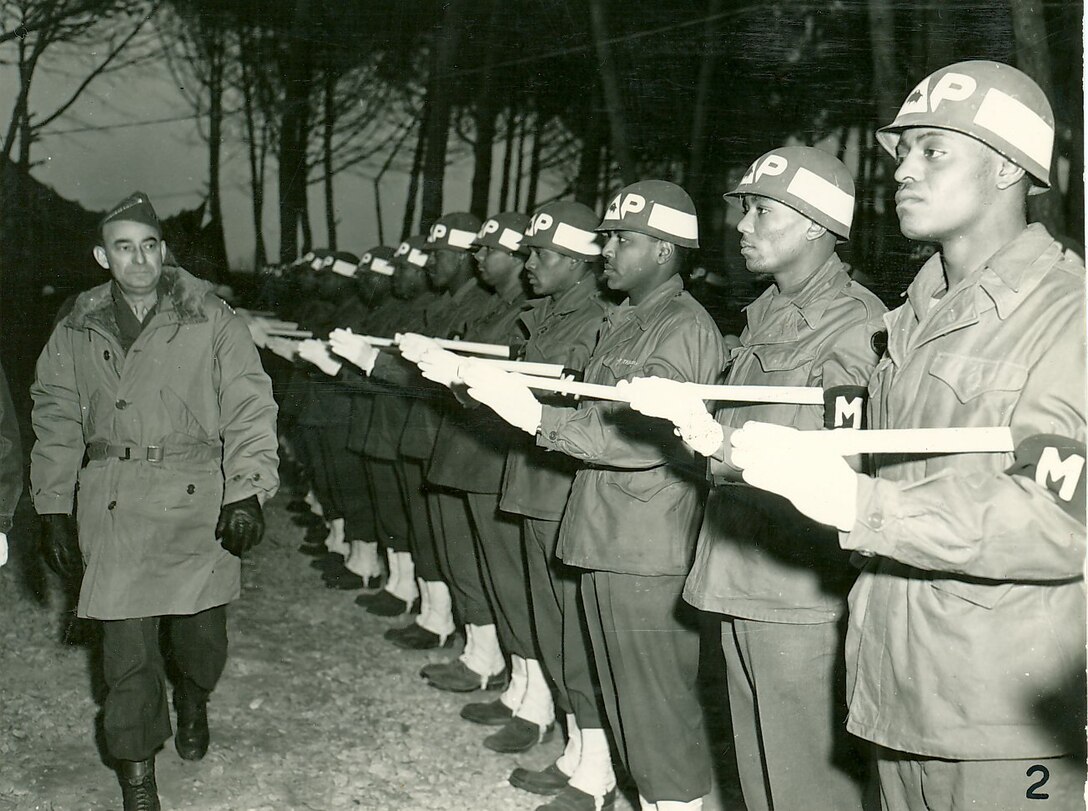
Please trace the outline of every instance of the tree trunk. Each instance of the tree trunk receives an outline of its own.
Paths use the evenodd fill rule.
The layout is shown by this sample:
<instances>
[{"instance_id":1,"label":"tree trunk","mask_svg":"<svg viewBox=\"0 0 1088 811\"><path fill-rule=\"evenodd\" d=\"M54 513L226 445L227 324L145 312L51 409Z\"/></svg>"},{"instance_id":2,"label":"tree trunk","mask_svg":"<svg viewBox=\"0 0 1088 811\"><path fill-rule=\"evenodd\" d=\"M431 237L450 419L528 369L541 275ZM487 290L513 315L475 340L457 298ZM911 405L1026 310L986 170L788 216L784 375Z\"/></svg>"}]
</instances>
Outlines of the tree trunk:
<instances>
[{"instance_id":1,"label":"tree trunk","mask_svg":"<svg viewBox=\"0 0 1088 811\"><path fill-rule=\"evenodd\" d=\"M509 208L508 204L510 188L511 170L513 158L513 146L516 134L516 112L512 103L507 109L505 125L505 141L498 211L507 211Z\"/></svg>"},{"instance_id":2,"label":"tree trunk","mask_svg":"<svg viewBox=\"0 0 1088 811\"><path fill-rule=\"evenodd\" d=\"M427 146L424 164L421 212L421 228L425 230L442 214L444 178L451 107L448 74L452 67L460 33L462 9L465 0L448 0L436 44L428 92L428 99L431 106L427 132Z\"/></svg>"},{"instance_id":3,"label":"tree trunk","mask_svg":"<svg viewBox=\"0 0 1088 811\"><path fill-rule=\"evenodd\" d=\"M1011 0L1010 6L1018 67L1035 80L1050 99L1054 99L1052 72L1043 2L1039 0ZM1052 164L1051 180L1056 184L1050 192L1029 197L1029 219L1043 223L1053 235L1065 233L1061 195L1056 182L1057 153ZM1083 182L1078 178L1074 182Z\"/></svg>"},{"instance_id":4,"label":"tree trunk","mask_svg":"<svg viewBox=\"0 0 1088 811\"><path fill-rule=\"evenodd\" d=\"M704 30L703 51L697 80L692 119L691 136L691 146L685 178L685 188L694 200L700 200L704 179L704 160L706 152L706 126L711 86L714 73L717 41L717 23L716 16L721 10L721 0L707 0L707 18Z\"/></svg>"},{"instance_id":5,"label":"tree trunk","mask_svg":"<svg viewBox=\"0 0 1088 811\"><path fill-rule=\"evenodd\" d=\"M535 119L535 123L531 153L526 202L524 211L530 213L536 208L537 202L539 177L541 170L541 152L544 139L543 135L546 123L541 123L539 113Z\"/></svg>"},{"instance_id":6,"label":"tree trunk","mask_svg":"<svg viewBox=\"0 0 1088 811\"><path fill-rule=\"evenodd\" d=\"M599 199L599 190L601 166L601 152L604 140L604 122L601 115L596 112L600 104L594 103L584 123L584 129L580 136L582 143L577 174L574 185L574 196L576 201L596 209ZM594 95L595 102L599 95L596 91Z\"/></svg>"},{"instance_id":7,"label":"tree trunk","mask_svg":"<svg viewBox=\"0 0 1088 811\"><path fill-rule=\"evenodd\" d=\"M425 98L422 112L419 123L419 131L410 174L405 211L402 226L401 240L407 239L413 232L417 199L419 191L419 184L426 148L426 142L430 109L429 99Z\"/></svg>"},{"instance_id":8,"label":"tree trunk","mask_svg":"<svg viewBox=\"0 0 1088 811\"><path fill-rule=\"evenodd\" d=\"M258 132L254 100L257 93L256 83L260 67L257 63L250 34L243 29L239 34L239 59L242 76L242 85L243 109L250 174L251 208L255 242L253 255L254 269L259 271L267 262L267 254L263 234L263 213L264 175L263 155L265 147L263 133Z\"/></svg>"},{"instance_id":9,"label":"tree trunk","mask_svg":"<svg viewBox=\"0 0 1088 811\"><path fill-rule=\"evenodd\" d=\"M207 258L211 264L211 275L218 281L222 281L225 269L219 260L227 259L222 221L220 181L223 111L224 77L226 58L225 34L214 17L208 24L210 28L205 37L208 50L209 136L208 140L209 158L209 178L208 209L210 234L206 235L212 255Z\"/></svg>"},{"instance_id":10,"label":"tree trunk","mask_svg":"<svg viewBox=\"0 0 1088 811\"><path fill-rule=\"evenodd\" d=\"M333 251L337 250L336 218L333 171L333 138L336 118L335 97L336 75L330 67L326 67L324 71L324 115L323 138L323 159L325 206L328 248Z\"/></svg>"},{"instance_id":11,"label":"tree trunk","mask_svg":"<svg viewBox=\"0 0 1088 811\"><path fill-rule=\"evenodd\" d=\"M493 164L493 153L498 107L497 95L494 91L492 78L495 48L484 48L484 63L474 110L476 137L474 148L474 169L469 210L480 218L486 217L489 212L490 192ZM489 0L490 13L486 32L489 40L498 30L499 5L493 0Z\"/></svg>"},{"instance_id":12,"label":"tree trunk","mask_svg":"<svg viewBox=\"0 0 1088 811\"><path fill-rule=\"evenodd\" d=\"M514 178L514 189L510 209L515 210L521 210L522 184L524 172L523 164L524 160L526 130L528 126L529 114L524 114L519 121L516 152L516 166Z\"/></svg>"},{"instance_id":13,"label":"tree trunk","mask_svg":"<svg viewBox=\"0 0 1088 811\"><path fill-rule=\"evenodd\" d=\"M306 181L306 135L300 123L306 119L309 100L310 58L309 51L311 44L305 37L295 36L288 47L282 72L285 90L281 116L278 179L280 234L280 259L282 263L292 262L298 255L298 235L302 210L299 204L298 187L302 188L304 201ZM300 32L307 30L310 16L310 0L295 0L293 31Z\"/></svg>"},{"instance_id":14,"label":"tree trunk","mask_svg":"<svg viewBox=\"0 0 1088 811\"><path fill-rule=\"evenodd\" d=\"M896 42L893 0L868 0L870 47L872 58L872 83L877 121L886 122L892 121L898 109L900 100L898 73L895 68Z\"/></svg>"},{"instance_id":15,"label":"tree trunk","mask_svg":"<svg viewBox=\"0 0 1088 811\"><path fill-rule=\"evenodd\" d=\"M618 170L625 185L637 180L637 168L634 164L630 150L619 83L609 44L605 16L604 0L590 0L590 9L591 25L598 62L605 103L609 119L612 150L619 165Z\"/></svg>"}]
</instances>

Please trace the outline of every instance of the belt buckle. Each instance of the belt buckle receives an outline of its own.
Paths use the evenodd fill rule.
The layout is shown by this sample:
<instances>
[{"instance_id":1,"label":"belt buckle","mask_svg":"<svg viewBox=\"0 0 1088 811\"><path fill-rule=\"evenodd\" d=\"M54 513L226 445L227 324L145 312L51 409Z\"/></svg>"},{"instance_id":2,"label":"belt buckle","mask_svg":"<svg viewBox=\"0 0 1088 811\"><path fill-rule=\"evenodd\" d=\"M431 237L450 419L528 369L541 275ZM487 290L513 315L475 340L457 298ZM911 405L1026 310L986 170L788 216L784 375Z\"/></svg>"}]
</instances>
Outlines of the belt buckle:
<instances>
[{"instance_id":1,"label":"belt buckle","mask_svg":"<svg viewBox=\"0 0 1088 811\"><path fill-rule=\"evenodd\" d=\"M131 459L131 447L127 446L124 446L124 455L117 457L123 461Z\"/></svg>"},{"instance_id":2,"label":"belt buckle","mask_svg":"<svg viewBox=\"0 0 1088 811\"><path fill-rule=\"evenodd\" d=\"M146 456L148 462L159 463L163 461L164 455L164 448L160 446L148 446Z\"/></svg>"}]
</instances>

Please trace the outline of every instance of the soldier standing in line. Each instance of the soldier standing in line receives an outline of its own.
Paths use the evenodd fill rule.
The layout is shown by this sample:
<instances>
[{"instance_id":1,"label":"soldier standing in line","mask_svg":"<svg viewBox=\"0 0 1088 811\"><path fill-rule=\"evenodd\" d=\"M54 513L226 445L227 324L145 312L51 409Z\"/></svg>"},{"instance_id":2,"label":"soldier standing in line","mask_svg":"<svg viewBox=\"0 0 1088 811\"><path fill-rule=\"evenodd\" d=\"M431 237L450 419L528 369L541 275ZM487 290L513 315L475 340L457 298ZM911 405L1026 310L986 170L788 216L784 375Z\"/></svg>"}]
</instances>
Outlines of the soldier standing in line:
<instances>
[{"instance_id":1,"label":"soldier standing in line","mask_svg":"<svg viewBox=\"0 0 1088 811\"><path fill-rule=\"evenodd\" d=\"M670 430L620 403L582 402L576 410L543 405L511 375L470 363L462 370L470 395L537 438L538 444L581 460L561 527L557 553L565 563L582 568L581 588L590 638L609 722L622 759L636 783L644 810L698 809L710 788L710 764L702 713L696 692L699 640L694 609L686 612L681 597L703 511L704 487L693 478L694 456ZM641 181L619 191L596 230L607 232L604 275L609 288L627 295L625 300L608 311L604 330L585 370L586 381L610 385L635 376L658 376L703 383L715 383L726 361L721 337L706 311L685 291L680 277L687 250L698 247L698 225L693 203L681 187L662 181ZM614 804L614 788L602 797L557 795L550 808L600 808Z\"/></svg>"},{"instance_id":2,"label":"soldier standing in line","mask_svg":"<svg viewBox=\"0 0 1088 811\"><path fill-rule=\"evenodd\" d=\"M753 423L732 434L732 460L749 483L784 496L809 517L838 529L839 543L865 564L850 594L847 648L849 731L875 745L882 806L887 810L985 808L1084 808L1085 606L1085 265L1053 239L1042 224L1026 224L1027 196L1049 188L1055 121L1045 94L1027 75L1005 64L971 60L942 68L921 81L877 139L896 160L896 210L904 236L941 245L909 285L906 303L885 317L889 342L869 385L870 425L876 429L1008 427L1014 452L935 453L926 449L874 455L876 476L857 475L835 451L794 429Z\"/></svg>"}]
</instances>

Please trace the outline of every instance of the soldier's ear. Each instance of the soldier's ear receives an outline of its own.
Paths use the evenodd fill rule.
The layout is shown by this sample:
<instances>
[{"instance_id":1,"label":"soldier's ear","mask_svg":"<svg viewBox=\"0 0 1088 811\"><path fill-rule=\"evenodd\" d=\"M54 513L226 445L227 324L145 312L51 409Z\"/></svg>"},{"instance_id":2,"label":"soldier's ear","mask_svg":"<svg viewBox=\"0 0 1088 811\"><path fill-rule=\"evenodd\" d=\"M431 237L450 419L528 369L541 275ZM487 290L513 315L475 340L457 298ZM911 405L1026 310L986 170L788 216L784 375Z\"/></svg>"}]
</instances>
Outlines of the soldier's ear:
<instances>
[{"instance_id":1,"label":"soldier's ear","mask_svg":"<svg viewBox=\"0 0 1088 811\"><path fill-rule=\"evenodd\" d=\"M828 232L826 227L810 220L810 224L806 231L806 239L810 241L817 241Z\"/></svg>"},{"instance_id":2,"label":"soldier's ear","mask_svg":"<svg viewBox=\"0 0 1088 811\"><path fill-rule=\"evenodd\" d=\"M675 253L675 245L669 241L658 239L658 251L657 256L659 264L667 264L671 260Z\"/></svg>"},{"instance_id":3,"label":"soldier's ear","mask_svg":"<svg viewBox=\"0 0 1088 811\"><path fill-rule=\"evenodd\" d=\"M1023 168L1010 160L999 155L998 169L996 183L997 188L1003 190L1010 188L1022 180L1026 174Z\"/></svg>"},{"instance_id":4,"label":"soldier's ear","mask_svg":"<svg viewBox=\"0 0 1088 811\"><path fill-rule=\"evenodd\" d=\"M160 257L163 262L165 262L167 254L167 246L164 240L160 240L160 245L159 243L160 251Z\"/></svg>"},{"instance_id":5,"label":"soldier's ear","mask_svg":"<svg viewBox=\"0 0 1088 811\"><path fill-rule=\"evenodd\" d=\"M109 270L109 264L106 252L103 246L95 245L92 252L97 263L104 269Z\"/></svg>"}]
</instances>

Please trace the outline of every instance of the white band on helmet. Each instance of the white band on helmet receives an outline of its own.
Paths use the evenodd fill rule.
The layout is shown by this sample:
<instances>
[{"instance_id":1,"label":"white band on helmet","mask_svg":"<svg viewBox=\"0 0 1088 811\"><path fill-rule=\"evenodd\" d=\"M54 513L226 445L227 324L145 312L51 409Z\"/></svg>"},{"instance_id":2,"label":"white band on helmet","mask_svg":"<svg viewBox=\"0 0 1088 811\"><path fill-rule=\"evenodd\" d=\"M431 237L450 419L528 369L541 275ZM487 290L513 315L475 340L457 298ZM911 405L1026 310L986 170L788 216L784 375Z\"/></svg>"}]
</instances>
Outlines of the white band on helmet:
<instances>
[{"instance_id":1,"label":"white band on helmet","mask_svg":"<svg viewBox=\"0 0 1088 811\"><path fill-rule=\"evenodd\" d=\"M311 268L314 270L318 270L322 268L324 263L322 258L314 258L311 262Z\"/></svg>"},{"instance_id":2,"label":"white band on helmet","mask_svg":"<svg viewBox=\"0 0 1088 811\"><path fill-rule=\"evenodd\" d=\"M332 262L331 268L332 272L342 276L350 278L353 277L357 266L345 260L337 259Z\"/></svg>"},{"instance_id":3,"label":"white band on helmet","mask_svg":"<svg viewBox=\"0 0 1088 811\"><path fill-rule=\"evenodd\" d=\"M419 267L424 267L427 263L427 254L416 248L411 248L406 259L409 263Z\"/></svg>"},{"instance_id":4,"label":"white band on helmet","mask_svg":"<svg viewBox=\"0 0 1088 811\"><path fill-rule=\"evenodd\" d=\"M1021 102L998 89L992 87L987 92L974 117L974 123L989 130L1007 141L1045 169L1049 169L1055 136L1053 128L1039 115Z\"/></svg>"},{"instance_id":5,"label":"white band on helmet","mask_svg":"<svg viewBox=\"0 0 1088 811\"><path fill-rule=\"evenodd\" d=\"M373 259L369 267L370 271L377 273L381 275L390 276L394 275L394 269L391 263L381 257Z\"/></svg>"},{"instance_id":6,"label":"white band on helmet","mask_svg":"<svg viewBox=\"0 0 1088 811\"><path fill-rule=\"evenodd\" d=\"M675 237L693 240L698 239L698 221L696 215L684 212L657 202L652 205L647 221L648 226L665 232Z\"/></svg>"},{"instance_id":7,"label":"white band on helmet","mask_svg":"<svg viewBox=\"0 0 1088 811\"><path fill-rule=\"evenodd\" d=\"M854 207L854 197L805 167L799 167L787 187L786 191L811 205L848 229L852 222Z\"/></svg>"},{"instance_id":8,"label":"white band on helmet","mask_svg":"<svg viewBox=\"0 0 1088 811\"><path fill-rule=\"evenodd\" d=\"M497 240L503 247L512 252L517 252L520 248L523 234L514 230L507 228L503 228Z\"/></svg>"},{"instance_id":9,"label":"white band on helmet","mask_svg":"<svg viewBox=\"0 0 1088 811\"><path fill-rule=\"evenodd\" d=\"M477 236L474 232L451 228L448 231L447 241L450 246L467 249L473 247Z\"/></svg>"},{"instance_id":10,"label":"white band on helmet","mask_svg":"<svg viewBox=\"0 0 1088 811\"><path fill-rule=\"evenodd\" d=\"M312 251L307 253L301 257L300 262L311 262L315 259L315 255Z\"/></svg>"},{"instance_id":11,"label":"white band on helmet","mask_svg":"<svg viewBox=\"0 0 1088 811\"><path fill-rule=\"evenodd\" d=\"M595 241L596 234L576 227L567 223L561 222L556 225L552 239L554 245L583 255L596 256L601 254L601 248Z\"/></svg>"}]
</instances>

